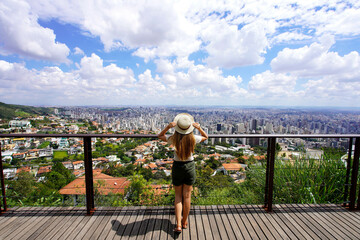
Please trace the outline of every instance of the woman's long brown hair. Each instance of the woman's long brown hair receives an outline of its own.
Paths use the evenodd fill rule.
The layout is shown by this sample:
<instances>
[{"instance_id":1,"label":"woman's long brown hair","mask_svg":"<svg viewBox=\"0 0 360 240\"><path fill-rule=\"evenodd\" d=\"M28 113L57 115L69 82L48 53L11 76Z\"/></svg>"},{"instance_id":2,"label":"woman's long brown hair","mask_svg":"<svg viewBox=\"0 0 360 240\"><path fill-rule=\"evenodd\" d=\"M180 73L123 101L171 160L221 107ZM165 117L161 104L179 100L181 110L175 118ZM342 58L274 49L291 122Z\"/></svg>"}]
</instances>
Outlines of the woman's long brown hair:
<instances>
[{"instance_id":1,"label":"woman's long brown hair","mask_svg":"<svg viewBox=\"0 0 360 240\"><path fill-rule=\"evenodd\" d=\"M175 132L170 138L171 141L175 148L176 152L176 153L180 159L181 160L185 160L189 158L194 151L195 147L195 138L193 133L192 132L189 134L181 134L175 131Z\"/></svg>"}]
</instances>

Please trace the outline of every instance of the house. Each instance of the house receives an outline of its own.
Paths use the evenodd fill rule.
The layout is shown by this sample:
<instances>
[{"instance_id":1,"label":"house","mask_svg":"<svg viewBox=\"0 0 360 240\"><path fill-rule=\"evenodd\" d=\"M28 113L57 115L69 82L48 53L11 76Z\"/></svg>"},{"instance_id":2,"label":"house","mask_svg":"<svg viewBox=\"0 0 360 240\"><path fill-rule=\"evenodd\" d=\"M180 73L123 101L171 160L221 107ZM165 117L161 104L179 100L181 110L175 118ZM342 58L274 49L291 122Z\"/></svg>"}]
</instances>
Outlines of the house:
<instances>
[{"instance_id":1,"label":"house","mask_svg":"<svg viewBox=\"0 0 360 240\"><path fill-rule=\"evenodd\" d=\"M41 149L40 148L38 153L39 155L37 156L42 157L52 157L53 155L53 149L49 147L47 148Z\"/></svg>"},{"instance_id":2,"label":"house","mask_svg":"<svg viewBox=\"0 0 360 240\"><path fill-rule=\"evenodd\" d=\"M239 163L224 163L222 164L225 169L229 172L231 173L232 172L236 172L244 170L241 164Z\"/></svg>"},{"instance_id":3,"label":"house","mask_svg":"<svg viewBox=\"0 0 360 240\"><path fill-rule=\"evenodd\" d=\"M69 161L65 162L63 162L61 163L65 166L64 167L70 170L73 170L74 168L73 163Z\"/></svg>"},{"instance_id":4,"label":"house","mask_svg":"<svg viewBox=\"0 0 360 240\"><path fill-rule=\"evenodd\" d=\"M69 146L68 139L66 138L61 138L58 142L59 148L68 148Z\"/></svg>"},{"instance_id":5,"label":"house","mask_svg":"<svg viewBox=\"0 0 360 240\"><path fill-rule=\"evenodd\" d=\"M23 171L26 172L30 172L31 171L31 167L29 166L23 166L25 167L18 168L16 172L17 174Z\"/></svg>"},{"instance_id":6,"label":"house","mask_svg":"<svg viewBox=\"0 0 360 240\"><path fill-rule=\"evenodd\" d=\"M31 149L27 151L26 156L26 160L30 160L33 159L38 158L39 154L39 150L37 149Z\"/></svg>"},{"instance_id":7,"label":"house","mask_svg":"<svg viewBox=\"0 0 360 240\"><path fill-rule=\"evenodd\" d=\"M152 171L153 170L157 169L157 165L154 163L152 162L148 164L148 169L149 167Z\"/></svg>"},{"instance_id":8,"label":"house","mask_svg":"<svg viewBox=\"0 0 360 240\"><path fill-rule=\"evenodd\" d=\"M11 120L8 125L9 127L20 128L30 128L31 126L31 125L30 121L26 120Z\"/></svg>"},{"instance_id":9,"label":"house","mask_svg":"<svg viewBox=\"0 0 360 240\"><path fill-rule=\"evenodd\" d=\"M129 181L124 177L114 177L101 173L101 171L93 170L93 179L94 187L97 193L101 195L107 195L111 193L114 194L124 194L126 188L130 185L130 181ZM85 175L76 179L65 186L59 190L60 194L65 195L86 195L85 180Z\"/></svg>"},{"instance_id":10,"label":"house","mask_svg":"<svg viewBox=\"0 0 360 240\"><path fill-rule=\"evenodd\" d=\"M46 173L51 172L52 167L53 166L50 165L46 166L40 167L36 175L38 177L39 177L45 174Z\"/></svg>"},{"instance_id":11,"label":"house","mask_svg":"<svg viewBox=\"0 0 360 240\"><path fill-rule=\"evenodd\" d=\"M20 148L21 147L25 147L26 143L26 139L24 138L14 138L13 140L12 138L12 142L16 145L16 147Z\"/></svg>"},{"instance_id":12,"label":"house","mask_svg":"<svg viewBox=\"0 0 360 240\"><path fill-rule=\"evenodd\" d=\"M14 178L17 172L17 169L15 168L5 168L7 169L3 169L4 178L6 179L10 179Z\"/></svg>"},{"instance_id":13,"label":"house","mask_svg":"<svg viewBox=\"0 0 360 240\"><path fill-rule=\"evenodd\" d=\"M106 157L108 160L108 161L112 162L116 161L120 161L119 160L116 155L110 155Z\"/></svg>"},{"instance_id":14,"label":"house","mask_svg":"<svg viewBox=\"0 0 360 240\"><path fill-rule=\"evenodd\" d=\"M76 170L83 168L84 168L84 161L76 161L74 162L73 163L73 169Z\"/></svg>"},{"instance_id":15,"label":"house","mask_svg":"<svg viewBox=\"0 0 360 240\"><path fill-rule=\"evenodd\" d=\"M19 159L25 159L26 155L26 152L21 152L23 153L15 153L11 156L14 158Z\"/></svg>"}]
</instances>

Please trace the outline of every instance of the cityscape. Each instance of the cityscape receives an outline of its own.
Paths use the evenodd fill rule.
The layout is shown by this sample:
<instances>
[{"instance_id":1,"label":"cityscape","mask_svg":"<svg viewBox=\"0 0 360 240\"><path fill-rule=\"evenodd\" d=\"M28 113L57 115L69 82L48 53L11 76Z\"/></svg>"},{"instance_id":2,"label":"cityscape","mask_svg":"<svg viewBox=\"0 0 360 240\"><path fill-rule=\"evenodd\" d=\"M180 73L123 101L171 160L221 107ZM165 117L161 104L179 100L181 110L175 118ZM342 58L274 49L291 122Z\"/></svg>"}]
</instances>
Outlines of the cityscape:
<instances>
[{"instance_id":1,"label":"cityscape","mask_svg":"<svg viewBox=\"0 0 360 240\"><path fill-rule=\"evenodd\" d=\"M194 116L196 123L198 121L207 134L240 134L306 134L310 135L321 134L360 134L360 114L356 111L343 111L337 110L261 108L221 107L200 107L128 106L126 107L63 107L51 108L52 114L2 120L1 133L62 134L96 133L105 134L113 133L120 134L158 134L178 113L186 112ZM157 139L96 138L92 138L94 177L109 179L99 191L104 192L110 185L109 181L122 182L105 193L124 193L131 183L129 173L115 174L118 168L132 169L131 174L145 168L151 176L147 179L154 190L159 194L164 194L171 185L170 177L174 148ZM57 191L64 196L78 196L81 191L77 181L84 182L84 143L82 138L47 137L41 138L5 138L0 135L0 139L5 178L10 181L16 179L20 172L30 172L37 182L48 181L47 177L56 163L60 162L71 174L71 181L63 184ZM195 153L195 158L200 167L211 166L211 174L221 173L231 178L234 183L240 184L246 180L248 166L265 161L267 142L266 138L209 138L209 139L201 145L201 150ZM341 159L345 159L349 143L348 138L285 138L278 138L279 155L283 161L287 162L302 158L323 159L324 149L337 149L342 152Z\"/></svg>"}]
</instances>

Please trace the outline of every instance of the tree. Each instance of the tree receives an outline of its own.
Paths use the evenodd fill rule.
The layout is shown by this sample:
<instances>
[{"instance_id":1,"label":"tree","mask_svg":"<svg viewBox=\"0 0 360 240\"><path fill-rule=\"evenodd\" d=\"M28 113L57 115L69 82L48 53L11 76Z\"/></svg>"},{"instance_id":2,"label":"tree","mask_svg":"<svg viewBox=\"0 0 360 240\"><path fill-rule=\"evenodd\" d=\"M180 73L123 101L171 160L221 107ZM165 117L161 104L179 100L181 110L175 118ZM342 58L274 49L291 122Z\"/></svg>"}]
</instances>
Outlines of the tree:
<instances>
[{"instance_id":1,"label":"tree","mask_svg":"<svg viewBox=\"0 0 360 240\"><path fill-rule=\"evenodd\" d=\"M215 170L216 169L220 166L220 162L213 157L212 155L209 159L210 160L207 160L205 161L206 165Z\"/></svg>"},{"instance_id":2,"label":"tree","mask_svg":"<svg viewBox=\"0 0 360 240\"><path fill-rule=\"evenodd\" d=\"M31 173L23 171L21 171L16 175L17 179L18 180L12 181L11 180L10 186L13 190L15 192L20 196L22 197L26 197L30 195L33 190L33 186L35 185L35 181L33 176Z\"/></svg>"}]
</instances>

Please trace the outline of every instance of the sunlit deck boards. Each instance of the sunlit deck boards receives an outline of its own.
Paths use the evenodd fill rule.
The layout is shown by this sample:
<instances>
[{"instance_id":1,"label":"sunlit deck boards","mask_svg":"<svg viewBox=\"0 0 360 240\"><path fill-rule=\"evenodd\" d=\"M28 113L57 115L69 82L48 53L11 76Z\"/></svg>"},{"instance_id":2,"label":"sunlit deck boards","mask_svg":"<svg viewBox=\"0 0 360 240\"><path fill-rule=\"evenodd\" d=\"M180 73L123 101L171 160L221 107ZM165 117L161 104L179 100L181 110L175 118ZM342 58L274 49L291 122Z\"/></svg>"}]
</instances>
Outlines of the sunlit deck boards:
<instances>
[{"instance_id":1,"label":"sunlit deck boards","mask_svg":"<svg viewBox=\"0 0 360 240\"><path fill-rule=\"evenodd\" d=\"M192 206L188 229L184 229L182 233L174 236L173 229L174 219L173 208L168 206L163 207L125 207L121 208L99 207L93 216L85 216L86 208L33 207L15 208L0 216L0 239L175 239L290 239L360 239L360 212L351 212L337 205L310 205L285 204L281 205L274 205L274 213L268 214L260 206L254 205L242 205L230 206L226 205L212 206Z\"/></svg>"}]
</instances>

